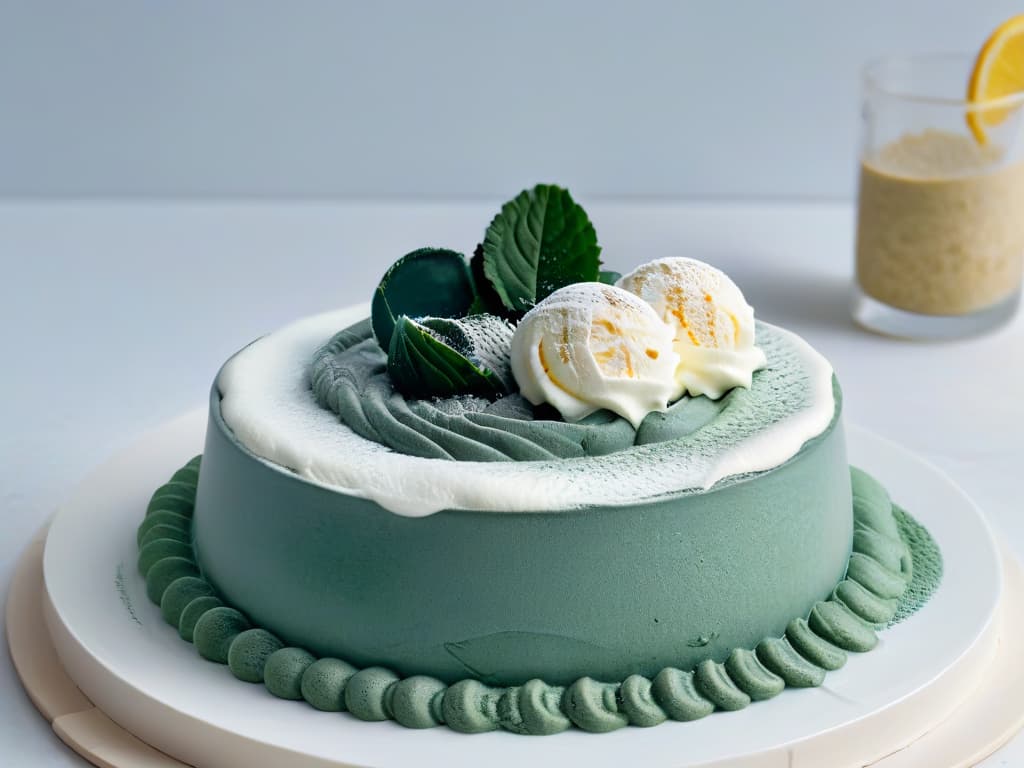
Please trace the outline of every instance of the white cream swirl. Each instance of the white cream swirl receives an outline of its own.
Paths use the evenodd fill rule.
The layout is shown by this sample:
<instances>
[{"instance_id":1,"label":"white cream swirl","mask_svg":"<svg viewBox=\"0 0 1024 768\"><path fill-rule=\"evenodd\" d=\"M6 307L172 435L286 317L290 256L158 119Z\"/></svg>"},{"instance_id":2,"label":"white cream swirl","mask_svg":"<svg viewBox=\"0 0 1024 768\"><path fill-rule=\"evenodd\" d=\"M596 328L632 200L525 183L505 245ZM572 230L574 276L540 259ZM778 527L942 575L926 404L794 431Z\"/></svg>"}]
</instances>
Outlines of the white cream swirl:
<instances>
[{"instance_id":1,"label":"white cream swirl","mask_svg":"<svg viewBox=\"0 0 1024 768\"><path fill-rule=\"evenodd\" d=\"M619 279L617 286L641 298L653 307L658 317L673 329L674 341L673 347L680 360L675 375L677 397L685 393L717 399L736 386L750 388L753 372L766 366L765 353L755 345L754 311L733 281L721 271L699 260L677 257L656 260L645 264Z\"/></svg>"},{"instance_id":2,"label":"white cream swirl","mask_svg":"<svg viewBox=\"0 0 1024 768\"><path fill-rule=\"evenodd\" d=\"M651 306L625 290L600 283L577 283L554 292L527 313L516 328L511 347L511 366L522 395L533 404L551 403L567 422L575 422L600 409L606 409L621 415L636 427L651 411L664 411L677 394L673 375L679 364L678 354L673 350L673 329L657 317Z\"/></svg>"}]
</instances>

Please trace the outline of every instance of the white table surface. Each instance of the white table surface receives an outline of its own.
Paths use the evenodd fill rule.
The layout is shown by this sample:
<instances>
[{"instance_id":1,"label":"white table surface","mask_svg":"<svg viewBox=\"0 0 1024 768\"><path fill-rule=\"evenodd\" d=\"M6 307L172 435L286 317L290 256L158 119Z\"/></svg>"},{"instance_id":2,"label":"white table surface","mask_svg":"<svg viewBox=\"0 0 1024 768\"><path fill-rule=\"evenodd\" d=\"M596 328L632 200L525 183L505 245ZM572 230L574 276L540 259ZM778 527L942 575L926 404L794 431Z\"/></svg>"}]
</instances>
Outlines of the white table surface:
<instances>
[{"instance_id":1,"label":"white table surface","mask_svg":"<svg viewBox=\"0 0 1024 768\"><path fill-rule=\"evenodd\" d=\"M425 244L472 251L500 201L444 204L302 203L0 203L0 516L0 588L5 592L20 549L75 485L97 463L162 421L204 403L212 378L222 361L247 342L297 317L369 299L382 272L397 256ZM907 446L942 468L976 500L1019 558L1024 556L1020 478L1024 467L1024 314L994 334L967 341L928 345L887 339L857 329L849 319L848 297L852 267L853 209L848 205L619 203L584 201L595 224L607 267L625 270L643 261L670 255L689 255L715 262L738 282L760 317L799 332L833 362L845 392L846 418ZM22 692L5 653L0 661L0 763L15 766L79 766L84 763L56 738ZM1024 765L1024 737L1019 737L982 766Z\"/></svg>"}]
</instances>

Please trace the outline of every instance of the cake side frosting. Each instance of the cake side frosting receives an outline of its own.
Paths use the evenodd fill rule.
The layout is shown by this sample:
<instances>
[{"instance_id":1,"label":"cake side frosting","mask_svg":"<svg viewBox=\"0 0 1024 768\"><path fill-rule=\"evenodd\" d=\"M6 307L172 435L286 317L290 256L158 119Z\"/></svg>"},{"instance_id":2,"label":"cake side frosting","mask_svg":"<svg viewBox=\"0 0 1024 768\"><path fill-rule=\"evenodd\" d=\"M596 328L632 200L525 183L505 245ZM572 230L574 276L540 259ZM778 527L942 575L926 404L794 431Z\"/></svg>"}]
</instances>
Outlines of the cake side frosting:
<instances>
[{"instance_id":1,"label":"cake side frosting","mask_svg":"<svg viewBox=\"0 0 1024 768\"><path fill-rule=\"evenodd\" d=\"M844 575L853 542L850 479L837 389L836 416L828 429L780 467L699 493L669 496L630 505L525 513L449 510L423 516L398 516L372 502L306 480L254 455L237 440L222 419L219 394L211 391L209 423L192 531L195 554L205 578L250 620L298 646L360 666L385 666L402 674L427 674L450 683L471 675L490 685L516 685L536 677L563 686L586 674L612 681L636 673L651 676L667 664L687 670L707 657L723 663L734 647L754 647L765 635L782 633L791 617L806 614Z\"/></svg>"},{"instance_id":2,"label":"cake side frosting","mask_svg":"<svg viewBox=\"0 0 1024 768\"><path fill-rule=\"evenodd\" d=\"M237 440L254 454L318 484L369 499L398 514L423 515L450 508L495 511L571 510L593 504L614 505L702 490L781 465L828 427L835 412L832 368L825 359L795 334L767 325L760 326L775 343L777 363L786 356L792 372L759 405L775 400L768 412L775 420L759 417L751 424L751 410L734 407L746 398L757 397L753 390L735 390L712 421L694 433L700 440L674 439L578 460L492 461L439 462L428 458L400 454L340 423L336 414L318 404L310 379L309 360L339 332L366 317L363 306L306 318L251 344L226 363L218 378L222 415ZM431 447L421 431L398 422L401 433L435 458L451 458ZM663 415L655 413L651 429L665 425ZM771 382L771 369L755 375ZM681 401L680 410L700 399ZM363 350L371 359L375 353L370 348Z\"/></svg>"},{"instance_id":3,"label":"cake side frosting","mask_svg":"<svg viewBox=\"0 0 1024 768\"><path fill-rule=\"evenodd\" d=\"M548 735L576 726L591 732L608 732L628 725L653 726L670 719L692 721L718 710L735 710L781 693L786 687L820 686L827 672L845 665L849 654L870 651L878 642L876 632L897 617L904 617L928 598L919 591L909 602L902 600L918 566L941 574L941 556L925 530L901 510L897 513L883 487L863 472L852 469L854 544L845 575L827 598L815 604L809 615L792 618L781 637L767 637L752 649L734 648L723 663L708 659L688 671L668 666L650 677L634 674L620 681L601 681L584 676L563 687L536 678L519 685L494 687L470 678L449 684L427 675L401 676L382 666L358 668L342 660L316 657L302 648L288 647L269 631L253 626L245 615L223 602L199 573L191 555L178 550L188 537L200 465L198 456L154 494L138 532L139 564L151 600L159 605L164 619L206 659L225 664L239 680L263 684L275 697L302 700L324 711L348 711L362 720L393 720L407 727L422 728L444 725L467 734L502 729L519 734Z\"/></svg>"}]
</instances>

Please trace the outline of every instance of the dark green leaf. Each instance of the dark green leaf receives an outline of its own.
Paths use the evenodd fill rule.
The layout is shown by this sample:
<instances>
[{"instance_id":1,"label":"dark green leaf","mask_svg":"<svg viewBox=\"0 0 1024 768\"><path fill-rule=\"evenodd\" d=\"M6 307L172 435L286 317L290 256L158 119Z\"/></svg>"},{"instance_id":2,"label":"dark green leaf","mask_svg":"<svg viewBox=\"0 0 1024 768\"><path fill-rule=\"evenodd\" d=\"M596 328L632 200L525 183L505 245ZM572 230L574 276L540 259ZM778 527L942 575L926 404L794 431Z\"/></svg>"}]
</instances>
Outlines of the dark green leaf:
<instances>
[{"instance_id":1,"label":"dark green leaf","mask_svg":"<svg viewBox=\"0 0 1024 768\"><path fill-rule=\"evenodd\" d=\"M594 229L583 209L573 201L568 191L553 185L538 185L534 189L525 191L503 206L488 228L484 241L484 273L505 307L514 313L522 314L555 290L575 282L592 282L598 279L600 263L600 250Z\"/></svg>"},{"instance_id":2,"label":"dark green leaf","mask_svg":"<svg viewBox=\"0 0 1024 768\"><path fill-rule=\"evenodd\" d=\"M491 314L478 314L459 319L433 318L422 318L418 320L419 324L432 331L434 335L482 370L491 372L502 382L504 392L515 390L515 384L510 361L511 344L514 331L510 324L502 318Z\"/></svg>"},{"instance_id":3,"label":"dark green leaf","mask_svg":"<svg viewBox=\"0 0 1024 768\"><path fill-rule=\"evenodd\" d=\"M388 269L374 293L371 308L372 327L377 341L385 351L389 350L396 319L399 315L414 316L461 317L467 313L474 298L472 279L464 255L453 250L434 248L421 248L402 257Z\"/></svg>"},{"instance_id":4,"label":"dark green leaf","mask_svg":"<svg viewBox=\"0 0 1024 768\"><path fill-rule=\"evenodd\" d=\"M504 305L501 298L485 275L484 248L482 243L477 245L470 262L470 270L476 295L469 311L469 315L486 313L501 316L508 316L509 312Z\"/></svg>"},{"instance_id":5,"label":"dark green leaf","mask_svg":"<svg viewBox=\"0 0 1024 768\"><path fill-rule=\"evenodd\" d=\"M414 323L403 316L398 319L388 355L388 367L389 375L398 390L411 397L428 397L428 389L433 388L443 391L456 388L458 382L452 380L450 372L437 367L436 362L424 356L415 343L415 336L420 330ZM406 327L407 321L412 327Z\"/></svg>"},{"instance_id":6,"label":"dark green leaf","mask_svg":"<svg viewBox=\"0 0 1024 768\"><path fill-rule=\"evenodd\" d=\"M598 277L598 282L610 285L614 285L623 276L619 272L611 270L600 270Z\"/></svg>"},{"instance_id":7,"label":"dark green leaf","mask_svg":"<svg viewBox=\"0 0 1024 768\"><path fill-rule=\"evenodd\" d=\"M459 320L440 318L422 318L419 322L404 316L397 318L388 354L388 372L397 389L407 396L415 398L446 397L471 394L492 398L509 391L511 376L508 369L508 351L513 331L502 319L489 315L475 315Z\"/></svg>"},{"instance_id":8,"label":"dark green leaf","mask_svg":"<svg viewBox=\"0 0 1024 768\"><path fill-rule=\"evenodd\" d=\"M477 293L466 314L469 316L480 314L488 313L488 308Z\"/></svg>"}]
</instances>

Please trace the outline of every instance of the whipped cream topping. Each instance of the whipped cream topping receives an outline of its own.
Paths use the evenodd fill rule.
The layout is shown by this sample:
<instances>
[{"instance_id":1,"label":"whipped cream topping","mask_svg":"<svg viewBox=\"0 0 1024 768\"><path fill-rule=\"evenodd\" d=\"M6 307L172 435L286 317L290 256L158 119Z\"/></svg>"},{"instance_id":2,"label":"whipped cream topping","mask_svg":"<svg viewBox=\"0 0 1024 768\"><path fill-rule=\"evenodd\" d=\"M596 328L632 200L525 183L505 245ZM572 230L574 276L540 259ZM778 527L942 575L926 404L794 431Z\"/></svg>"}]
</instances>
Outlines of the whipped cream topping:
<instances>
[{"instance_id":1,"label":"whipped cream topping","mask_svg":"<svg viewBox=\"0 0 1024 768\"><path fill-rule=\"evenodd\" d=\"M566 460L514 462L472 462L421 458L400 454L360 436L339 421L335 413L318 405L311 390L310 363L315 352L339 331L367 317L369 307L361 306L305 318L249 345L226 363L217 380L222 418L240 444L260 458L318 484L373 501L398 515L421 516L449 508L499 512L561 511L596 505L628 505L664 495L698 492L734 477L771 469L796 455L805 442L826 431L835 413L831 365L798 335L762 324L773 343L767 373L779 374L770 394L772 413L741 417L739 411L711 423L687 439L640 446L608 455Z\"/></svg>"},{"instance_id":2,"label":"whipped cream topping","mask_svg":"<svg viewBox=\"0 0 1024 768\"><path fill-rule=\"evenodd\" d=\"M554 292L529 311L518 324L511 345L511 366L522 395L536 406L546 402L556 407L566 421L577 422L602 408L623 416L637 429L648 412L665 410L676 394L673 378L679 359L673 348L673 332L655 313L651 306L626 290L598 283L577 283Z\"/></svg>"},{"instance_id":3,"label":"whipped cream topping","mask_svg":"<svg viewBox=\"0 0 1024 768\"><path fill-rule=\"evenodd\" d=\"M653 307L658 317L673 329L675 351L679 358L675 379L679 394L704 395L716 400L733 387L751 387L752 373L766 365L765 354L755 344L754 311L734 282L724 272L696 259L676 257L656 260L643 265L619 279L617 286L638 296Z\"/></svg>"}]
</instances>

